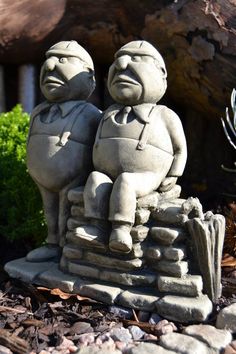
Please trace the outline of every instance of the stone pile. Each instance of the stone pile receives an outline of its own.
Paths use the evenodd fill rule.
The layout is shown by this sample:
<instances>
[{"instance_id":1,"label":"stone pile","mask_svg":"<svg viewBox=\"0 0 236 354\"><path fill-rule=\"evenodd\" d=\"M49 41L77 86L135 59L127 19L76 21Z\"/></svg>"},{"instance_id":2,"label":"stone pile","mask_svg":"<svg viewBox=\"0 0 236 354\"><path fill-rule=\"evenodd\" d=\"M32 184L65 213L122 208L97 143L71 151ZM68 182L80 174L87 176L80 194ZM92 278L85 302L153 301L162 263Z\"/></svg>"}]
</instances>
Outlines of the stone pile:
<instances>
[{"instance_id":1,"label":"stone pile","mask_svg":"<svg viewBox=\"0 0 236 354\"><path fill-rule=\"evenodd\" d=\"M207 295L203 293L204 284L202 275L193 256L195 251L191 226L192 220L199 220L204 223L204 216L201 205L197 199L193 198L186 200L178 198L181 190L178 185L168 193L154 193L137 200L137 206L135 222L131 232L133 243L133 250L127 255L120 255L110 252L107 243L97 249L95 244L86 242L77 235L76 231L77 227L87 222L83 215L83 189L79 187L70 191L68 197L72 204L71 215L68 221L67 243L64 248L60 264L61 270L87 280L87 284L80 284L76 290L81 294L111 304L116 304L128 307L150 311L156 311L163 317L176 321L186 322L201 321L205 320L212 310L212 304ZM207 224L211 218L220 226L217 230L217 236L222 232L224 225L224 218L218 215L208 215ZM204 255L198 255L204 259Z\"/></svg>"}]
</instances>

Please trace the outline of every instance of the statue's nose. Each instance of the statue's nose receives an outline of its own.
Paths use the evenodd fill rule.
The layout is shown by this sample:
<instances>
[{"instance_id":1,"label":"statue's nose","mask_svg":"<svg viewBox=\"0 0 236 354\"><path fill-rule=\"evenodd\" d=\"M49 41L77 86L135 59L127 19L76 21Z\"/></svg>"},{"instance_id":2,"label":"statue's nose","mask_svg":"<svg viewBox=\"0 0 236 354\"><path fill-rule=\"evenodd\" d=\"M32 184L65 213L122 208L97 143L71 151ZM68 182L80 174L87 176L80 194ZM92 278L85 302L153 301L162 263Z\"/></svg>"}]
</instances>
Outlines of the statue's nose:
<instances>
[{"instance_id":1,"label":"statue's nose","mask_svg":"<svg viewBox=\"0 0 236 354\"><path fill-rule=\"evenodd\" d=\"M54 59L52 58L48 58L45 63L45 67L47 71L53 71L55 67L55 63L56 64Z\"/></svg>"},{"instance_id":2,"label":"statue's nose","mask_svg":"<svg viewBox=\"0 0 236 354\"><path fill-rule=\"evenodd\" d=\"M130 57L129 55L122 55L122 56L117 58L115 62L115 65L118 70L125 70L127 67L129 63L131 58Z\"/></svg>"}]
</instances>

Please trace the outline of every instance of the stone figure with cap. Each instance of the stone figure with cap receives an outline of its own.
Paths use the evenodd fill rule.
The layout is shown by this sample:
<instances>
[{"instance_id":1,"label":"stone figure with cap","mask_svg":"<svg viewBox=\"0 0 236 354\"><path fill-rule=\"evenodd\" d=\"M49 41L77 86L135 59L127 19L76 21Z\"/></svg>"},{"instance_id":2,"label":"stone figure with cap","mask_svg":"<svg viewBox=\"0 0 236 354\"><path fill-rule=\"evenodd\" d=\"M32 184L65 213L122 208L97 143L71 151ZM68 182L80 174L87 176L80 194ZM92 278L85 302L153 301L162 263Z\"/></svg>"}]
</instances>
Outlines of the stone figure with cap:
<instances>
[{"instance_id":1,"label":"stone figure with cap","mask_svg":"<svg viewBox=\"0 0 236 354\"><path fill-rule=\"evenodd\" d=\"M90 221L87 225L81 226L76 229L77 236L95 247L100 247L107 242L111 251L121 253L129 253L132 248L132 239L130 233L135 218L136 198L144 196L156 190L163 192L171 190L176 183L178 177L182 175L186 163L187 153L185 137L180 119L172 110L163 105L156 105L167 89L167 74L165 64L161 55L151 44L145 41L133 41L121 47L115 55L115 59L109 70L108 79L108 89L116 103L107 109L104 114L99 126L93 150L93 161L95 169L89 176L86 184L84 193L85 215Z\"/></svg>"},{"instance_id":2,"label":"stone figure with cap","mask_svg":"<svg viewBox=\"0 0 236 354\"><path fill-rule=\"evenodd\" d=\"M46 59L41 69L40 78L40 88L47 101L38 105L32 112L27 147L27 166L30 174L38 186L42 197L44 210L48 228L48 234L45 245L28 253L26 258L28 261L39 262L57 258L60 256L64 241L66 230L66 225L69 209L67 193L72 187L84 184L88 175L92 170L92 148L100 119L101 113L95 106L86 101L93 91L95 87L94 67L93 62L88 52L75 41L62 41L50 47L46 54Z\"/></svg>"}]
</instances>

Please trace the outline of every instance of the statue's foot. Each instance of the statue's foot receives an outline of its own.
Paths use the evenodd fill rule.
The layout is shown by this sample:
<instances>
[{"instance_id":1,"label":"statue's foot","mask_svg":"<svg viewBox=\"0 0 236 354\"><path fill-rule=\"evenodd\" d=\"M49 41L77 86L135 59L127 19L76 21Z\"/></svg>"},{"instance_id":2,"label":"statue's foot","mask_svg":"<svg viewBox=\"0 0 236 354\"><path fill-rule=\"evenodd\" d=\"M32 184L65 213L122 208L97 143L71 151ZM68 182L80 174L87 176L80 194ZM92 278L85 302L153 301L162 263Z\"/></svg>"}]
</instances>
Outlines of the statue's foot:
<instances>
[{"instance_id":1,"label":"statue's foot","mask_svg":"<svg viewBox=\"0 0 236 354\"><path fill-rule=\"evenodd\" d=\"M26 257L26 260L30 262L38 262L55 261L60 259L62 251L61 247L60 247L57 245L52 244L48 244L41 247L35 249L29 252Z\"/></svg>"},{"instance_id":2,"label":"statue's foot","mask_svg":"<svg viewBox=\"0 0 236 354\"><path fill-rule=\"evenodd\" d=\"M109 241L109 247L111 251L121 253L129 253L132 249L132 238L130 234L130 228L122 226L123 227L119 227L112 230Z\"/></svg>"},{"instance_id":3,"label":"statue's foot","mask_svg":"<svg viewBox=\"0 0 236 354\"><path fill-rule=\"evenodd\" d=\"M100 248L104 249L105 246L106 248L107 240L107 232L104 228L93 225L83 225L85 226L77 227L75 230L75 236L79 238L83 243L84 244L98 248Z\"/></svg>"}]
</instances>

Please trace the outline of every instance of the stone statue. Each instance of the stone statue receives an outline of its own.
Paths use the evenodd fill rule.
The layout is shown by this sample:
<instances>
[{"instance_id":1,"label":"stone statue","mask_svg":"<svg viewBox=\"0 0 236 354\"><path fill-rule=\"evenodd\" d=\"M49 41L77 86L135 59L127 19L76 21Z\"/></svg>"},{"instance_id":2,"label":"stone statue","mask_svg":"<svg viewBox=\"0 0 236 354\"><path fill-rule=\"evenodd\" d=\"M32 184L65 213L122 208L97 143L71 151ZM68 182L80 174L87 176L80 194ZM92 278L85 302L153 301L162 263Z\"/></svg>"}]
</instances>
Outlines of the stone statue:
<instances>
[{"instance_id":1,"label":"stone statue","mask_svg":"<svg viewBox=\"0 0 236 354\"><path fill-rule=\"evenodd\" d=\"M69 203L67 197L68 190L75 186L84 184L89 173L92 169L92 147L100 119L101 113L96 107L86 101L93 91L95 87L94 68L92 59L85 49L80 46L76 41L62 41L50 47L46 54L46 59L41 69L40 80L40 86L46 101L37 106L32 112L27 149L27 164L29 172L39 189L41 193L48 230L46 245L29 252L26 260L35 262L46 261L60 256L66 232L66 225L69 209Z\"/></svg>"},{"instance_id":2,"label":"stone statue","mask_svg":"<svg viewBox=\"0 0 236 354\"><path fill-rule=\"evenodd\" d=\"M186 142L181 122L178 116L171 110L165 106L156 104L163 96L167 87L167 74L164 61L161 55L152 45L145 41L132 41L121 48L115 55L115 59L109 70L108 81L108 88L112 97L117 103L108 108L105 112L99 126L93 150L93 162L96 170L90 174L85 187L84 194L85 216L91 220L88 224L77 228L76 233L80 238L93 244L97 247L107 241L106 237L109 233L109 226L107 219L111 222L112 228L109 239L109 247L111 251L122 253L129 253L132 248L132 240L130 231L134 222L136 203L136 198L144 196L156 190L163 192L171 190L176 183L178 177L182 175L187 157Z\"/></svg>"}]
</instances>

